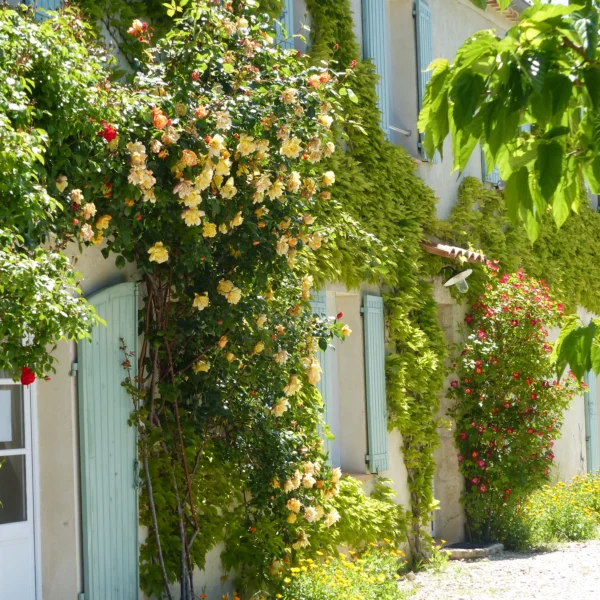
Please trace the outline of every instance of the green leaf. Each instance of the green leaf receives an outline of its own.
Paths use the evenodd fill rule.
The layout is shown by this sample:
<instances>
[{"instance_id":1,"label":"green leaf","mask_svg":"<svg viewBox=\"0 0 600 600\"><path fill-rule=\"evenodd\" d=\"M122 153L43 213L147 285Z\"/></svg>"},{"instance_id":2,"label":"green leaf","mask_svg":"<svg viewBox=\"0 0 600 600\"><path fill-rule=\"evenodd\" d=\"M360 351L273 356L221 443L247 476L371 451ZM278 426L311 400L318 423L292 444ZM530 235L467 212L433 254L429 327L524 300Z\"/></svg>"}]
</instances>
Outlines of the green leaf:
<instances>
[{"instance_id":1,"label":"green leaf","mask_svg":"<svg viewBox=\"0 0 600 600\"><path fill-rule=\"evenodd\" d=\"M561 179L563 172L562 164L564 152L562 146L557 142L546 143L540 144L538 151L538 158L536 162L536 166L539 174L539 184L542 195L546 200L550 200L556 189Z\"/></svg>"},{"instance_id":2,"label":"green leaf","mask_svg":"<svg viewBox=\"0 0 600 600\"><path fill-rule=\"evenodd\" d=\"M600 106L600 70L595 67L586 67L583 71L583 79L593 107L597 110Z\"/></svg>"},{"instance_id":3,"label":"green leaf","mask_svg":"<svg viewBox=\"0 0 600 600\"><path fill-rule=\"evenodd\" d=\"M504 196L509 217L515 224L518 220L521 207L531 207L532 203L531 194L529 186L529 175L526 167L523 167L517 171L513 172L507 181Z\"/></svg>"},{"instance_id":4,"label":"green leaf","mask_svg":"<svg viewBox=\"0 0 600 600\"><path fill-rule=\"evenodd\" d=\"M350 100L355 104L359 103L358 102L358 98L351 88L347 88L347 94Z\"/></svg>"},{"instance_id":5,"label":"green leaf","mask_svg":"<svg viewBox=\"0 0 600 600\"><path fill-rule=\"evenodd\" d=\"M570 211L570 206L566 198L563 190L559 189L554 195L552 203L553 217L556 224L557 228L560 228L564 223L569 215Z\"/></svg>"},{"instance_id":6,"label":"green leaf","mask_svg":"<svg viewBox=\"0 0 600 600\"><path fill-rule=\"evenodd\" d=\"M453 116L456 128L460 129L469 124L481 99L482 94L485 88L485 83L484 79L481 75L467 71L460 74L455 81L450 94L450 98L454 104L453 109Z\"/></svg>"}]
</instances>

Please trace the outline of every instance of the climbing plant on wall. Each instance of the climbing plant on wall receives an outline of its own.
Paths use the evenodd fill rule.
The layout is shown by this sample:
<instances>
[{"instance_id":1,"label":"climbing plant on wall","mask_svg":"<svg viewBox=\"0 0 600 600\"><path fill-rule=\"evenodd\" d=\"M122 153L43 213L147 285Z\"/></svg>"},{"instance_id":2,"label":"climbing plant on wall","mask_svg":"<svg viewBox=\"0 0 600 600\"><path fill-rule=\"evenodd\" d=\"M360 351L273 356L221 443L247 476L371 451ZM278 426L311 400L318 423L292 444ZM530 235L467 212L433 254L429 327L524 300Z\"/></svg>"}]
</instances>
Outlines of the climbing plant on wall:
<instances>
[{"instance_id":1,"label":"climbing plant on wall","mask_svg":"<svg viewBox=\"0 0 600 600\"><path fill-rule=\"evenodd\" d=\"M353 29L353 16L348 0L307 1L307 8L311 16L311 57L314 65L323 60L334 60L340 69L351 67L354 73L353 93L341 97L345 118L346 149L335 152L329 163L336 174L336 197L344 209L378 240L363 261L372 266L370 280L378 282L385 291L385 306L389 337L389 353L387 365L389 429L398 428L403 436L402 448L408 473L408 484L411 495L410 527L413 550L418 553L427 549L421 548L422 526L429 523L434 505L432 486L435 464L433 453L438 444L436 414L438 407L438 392L443 387L445 341L437 320L437 309L430 284L423 280L427 271L419 245L427 224L434 221L436 199L432 192L416 174L414 159L405 151L386 140L381 129L376 93L377 76L373 64L362 59ZM343 281L350 287L357 286L366 275L356 271L356 255L351 248L339 248L339 252L330 263L333 267L317 266L326 277Z\"/></svg>"},{"instance_id":2,"label":"climbing plant on wall","mask_svg":"<svg viewBox=\"0 0 600 600\"><path fill-rule=\"evenodd\" d=\"M572 374L559 381L555 379L551 360L552 344L548 341L549 329L560 325L564 307L552 299L547 285L525 275L522 270L499 277L491 269L484 291L465 318L464 340L455 366L457 378L451 382L448 395L456 401L452 411L456 423L455 440L459 451L458 460L466 485L463 499L472 536L480 541L494 539L502 530L502 520L506 511L548 480L554 457L552 447L560 432L564 411L580 386Z\"/></svg>"},{"instance_id":3,"label":"climbing plant on wall","mask_svg":"<svg viewBox=\"0 0 600 600\"><path fill-rule=\"evenodd\" d=\"M468 176L461 184L457 200L447 221L440 221L435 231L440 238L462 247L471 247L482 251L489 257L498 260L504 272L514 272L521 267L530 275L547 282L555 295L564 304L566 312L573 312L580 306L596 314L600 313L600 252L597 244L600 234L600 214L587 205L581 206L578 212L571 215L560 229L556 227L551 214L546 213L540 224L539 236L534 245L528 241L522 224L510 223L502 193L490 189L477 179ZM487 280L486 268L474 265L474 275L469 278L469 298L474 299L482 292Z\"/></svg>"}]
</instances>

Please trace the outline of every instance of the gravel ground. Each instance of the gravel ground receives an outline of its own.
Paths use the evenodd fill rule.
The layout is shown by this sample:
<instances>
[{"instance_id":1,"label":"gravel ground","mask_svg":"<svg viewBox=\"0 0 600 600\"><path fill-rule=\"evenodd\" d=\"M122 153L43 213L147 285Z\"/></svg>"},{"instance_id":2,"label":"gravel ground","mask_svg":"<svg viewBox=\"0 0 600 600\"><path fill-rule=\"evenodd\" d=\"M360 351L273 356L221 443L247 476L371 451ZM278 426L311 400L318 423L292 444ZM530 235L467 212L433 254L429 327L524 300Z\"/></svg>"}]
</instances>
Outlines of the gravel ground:
<instances>
[{"instance_id":1,"label":"gravel ground","mask_svg":"<svg viewBox=\"0 0 600 600\"><path fill-rule=\"evenodd\" d=\"M600 541L560 545L555 551L540 553L519 553L505 552L495 557L473 561L451 561L446 569L439 573L427 572L416 573L412 581L407 579L400 582L401 589L415 594L410 596L411 600L552 600L600 600Z\"/></svg>"}]
</instances>

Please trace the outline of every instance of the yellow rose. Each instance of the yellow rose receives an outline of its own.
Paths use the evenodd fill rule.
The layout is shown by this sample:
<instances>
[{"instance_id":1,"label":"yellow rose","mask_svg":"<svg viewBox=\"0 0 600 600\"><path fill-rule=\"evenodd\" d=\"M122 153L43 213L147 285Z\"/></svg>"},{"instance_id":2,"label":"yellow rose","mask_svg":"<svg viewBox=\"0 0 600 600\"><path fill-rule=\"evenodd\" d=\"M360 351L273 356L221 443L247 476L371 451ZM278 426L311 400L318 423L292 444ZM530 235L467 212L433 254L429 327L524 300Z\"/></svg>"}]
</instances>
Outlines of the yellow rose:
<instances>
[{"instance_id":1,"label":"yellow rose","mask_svg":"<svg viewBox=\"0 0 600 600\"><path fill-rule=\"evenodd\" d=\"M284 141L281 148L280 153L285 156L289 158L296 158L299 156L302 149L300 141L297 137L292 138Z\"/></svg>"},{"instance_id":2,"label":"yellow rose","mask_svg":"<svg viewBox=\"0 0 600 600\"><path fill-rule=\"evenodd\" d=\"M234 287L227 297L227 301L231 304L236 304L240 301L241 297L241 291L238 287Z\"/></svg>"},{"instance_id":3,"label":"yellow rose","mask_svg":"<svg viewBox=\"0 0 600 600\"><path fill-rule=\"evenodd\" d=\"M341 331L344 336L344 337L348 337L352 332L351 328L347 325L347 324L343 326Z\"/></svg>"},{"instance_id":4,"label":"yellow rose","mask_svg":"<svg viewBox=\"0 0 600 600\"><path fill-rule=\"evenodd\" d=\"M295 513L299 513L300 509L301 511L302 506L301 502L296 498L292 498L286 503L286 507L291 511Z\"/></svg>"},{"instance_id":5,"label":"yellow rose","mask_svg":"<svg viewBox=\"0 0 600 600\"><path fill-rule=\"evenodd\" d=\"M256 343L253 349L252 354L258 354L262 352L264 350L265 346L263 342L261 341L260 341Z\"/></svg>"},{"instance_id":6,"label":"yellow rose","mask_svg":"<svg viewBox=\"0 0 600 600\"><path fill-rule=\"evenodd\" d=\"M312 385L316 385L321 379L321 374L322 370L320 365L318 361L313 359L309 365L307 373L307 377L309 381Z\"/></svg>"},{"instance_id":7,"label":"yellow rose","mask_svg":"<svg viewBox=\"0 0 600 600\"><path fill-rule=\"evenodd\" d=\"M205 222L203 226L203 234L202 232L203 237L212 238L216 236L217 234L217 228L215 224L209 222Z\"/></svg>"},{"instance_id":8,"label":"yellow rose","mask_svg":"<svg viewBox=\"0 0 600 600\"><path fill-rule=\"evenodd\" d=\"M296 89L292 88L287 88L282 92L281 97L282 100L284 104L292 104L295 102L297 94L298 93Z\"/></svg>"},{"instance_id":9,"label":"yellow rose","mask_svg":"<svg viewBox=\"0 0 600 600\"><path fill-rule=\"evenodd\" d=\"M56 188L57 186L58 191L62 193L66 188L68 185L68 180L66 176L64 175L60 175L56 178L55 182Z\"/></svg>"},{"instance_id":10,"label":"yellow rose","mask_svg":"<svg viewBox=\"0 0 600 600\"><path fill-rule=\"evenodd\" d=\"M272 186L267 192L267 194L272 200L281 198L283 194L285 188L283 182L277 179Z\"/></svg>"},{"instance_id":11,"label":"yellow rose","mask_svg":"<svg viewBox=\"0 0 600 600\"><path fill-rule=\"evenodd\" d=\"M256 324L258 328L262 328L266 322L267 320L267 316L263 314L256 318Z\"/></svg>"},{"instance_id":12,"label":"yellow rose","mask_svg":"<svg viewBox=\"0 0 600 600\"><path fill-rule=\"evenodd\" d=\"M246 134L240 135L240 140L237 146L237 150L241 156L246 156L256 151L257 147L253 137Z\"/></svg>"},{"instance_id":13,"label":"yellow rose","mask_svg":"<svg viewBox=\"0 0 600 600\"><path fill-rule=\"evenodd\" d=\"M73 189L71 193L71 201L75 204L80 205L82 202L84 198L82 191L79 189Z\"/></svg>"},{"instance_id":14,"label":"yellow rose","mask_svg":"<svg viewBox=\"0 0 600 600\"><path fill-rule=\"evenodd\" d=\"M227 336L224 335L218 340L217 345L219 348L224 349L228 342L229 341Z\"/></svg>"},{"instance_id":15,"label":"yellow rose","mask_svg":"<svg viewBox=\"0 0 600 600\"><path fill-rule=\"evenodd\" d=\"M234 181L232 177L230 177L225 184L221 189L221 196L225 199L230 199L234 197L237 193L237 189L234 184Z\"/></svg>"},{"instance_id":16,"label":"yellow rose","mask_svg":"<svg viewBox=\"0 0 600 600\"><path fill-rule=\"evenodd\" d=\"M201 311L208 307L209 303L208 292L201 295L196 293L194 295L193 307Z\"/></svg>"},{"instance_id":17,"label":"yellow rose","mask_svg":"<svg viewBox=\"0 0 600 600\"><path fill-rule=\"evenodd\" d=\"M324 114L320 115L319 114L318 120L320 124L329 129L333 121L333 119L331 116Z\"/></svg>"},{"instance_id":18,"label":"yellow rose","mask_svg":"<svg viewBox=\"0 0 600 600\"><path fill-rule=\"evenodd\" d=\"M95 216L96 212L96 207L94 203L86 203L82 208L82 212L85 219L86 220L88 220L94 216Z\"/></svg>"},{"instance_id":19,"label":"yellow rose","mask_svg":"<svg viewBox=\"0 0 600 600\"><path fill-rule=\"evenodd\" d=\"M302 387L302 383L296 374L292 374L289 379L288 384L284 388L284 392L287 397L295 395Z\"/></svg>"},{"instance_id":20,"label":"yellow rose","mask_svg":"<svg viewBox=\"0 0 600 600\"><path fill-rule=\"evenodd\" d=\"M209 362L203 360L199 360L195 362L192 368L195 373L203 372L207 372L210 370L210 366L211 366Z\"/></svg>"},{"instance_id":21,"label":"yellow rose","mask_svg":"<svg viewBox=\"0 0 600 600\"><path fill-rule=\"evenodd\" d=\"M169 258L168 250L164 246L162 242L157 242L148 250L149 258L150 262L155 262L160 264L166 262Z\"/></svg>"},{"instance_id":22,"label":"yellow rose","mask_svg":"<svg viewBox=\"0 0 600 600\"><path fill-rule=\"evenodd\" d=\"M182 155L181 161L183 165L189 167L197 165L198 161L197 155L192 151L188 149L184 149Z\"/></svg>"},{"instance_id":23,"label":"yellow rose","mask_svg":"<svg viewBox=\"0 0 600 600\"><path fill-rule=\"evenodd\" d=\"M112 218L112 216L110 215L103 215L97 220L96 224L96 228L99 230L103 230L107 229Z\"/></svg>"},{"instance_id":24,"label":"yellow rose","mask_svg":"<svg viewBox=\"0 0 600 600\"><path fill-rule=\"evenodd\" d=\"M243 222L244 218L243 220L242 213L238 212L234 217L231 222L231 227L235 227L240 226Z\"/></svg>"},{"instance_id":25,"label":"yellow rose","mask_svg":"<svg viewBox=\"0 0 600 600\"><path fill-rule=\"evenodd\" d=\"M196 208L191 208L183 211L181 215L185 222L188 227L200 225L201 223L201 217L205 216L204 212L199 210Z\"/></svg>"},{"instance_id":26,"label":"yellow rose","mask_svg":"<svg viewBox=\"0 0 600 600\"><path fill-rule=\"evenodd\" d=\"M287 411L289 407L289 403L287 399L283 398L277 401L274 405L272 409L272 413L277 417L282 417L283 413ZM285 491L290 491L289 489Z\"/></svg>"},{"instance_id":27,"label":"yellow rose","mask_svg":"<svg viewBox=\"0 0 600 600\"><path fill-rule=\"evenodd\" d=\"M335 183L335 175L333 171L328 171L324 173L323 172L323 176L322 181L324 186L329 186Z\"/></svg>"}]
</instances>

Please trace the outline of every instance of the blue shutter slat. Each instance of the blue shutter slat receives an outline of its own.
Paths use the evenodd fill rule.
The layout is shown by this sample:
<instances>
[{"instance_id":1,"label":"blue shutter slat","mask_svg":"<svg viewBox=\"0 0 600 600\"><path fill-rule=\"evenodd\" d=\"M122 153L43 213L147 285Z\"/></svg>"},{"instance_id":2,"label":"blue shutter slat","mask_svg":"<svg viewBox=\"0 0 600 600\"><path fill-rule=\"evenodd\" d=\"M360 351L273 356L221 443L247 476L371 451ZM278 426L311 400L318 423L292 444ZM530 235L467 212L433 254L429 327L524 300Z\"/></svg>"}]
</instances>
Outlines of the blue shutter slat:
<instances>
[{"instance_id":1,"label":"blue shutter slat","mask_svg":"<svg viewBox=\"0 0 600 600\"><path fill-rule=\"evenodd\" d=\"M385 352L383 300L381 297L367 295L364 299L363 309L364 321L365 359L367 415L368 450L367 462L371 473L378 473L388 469L387 441L388 441L385 381Z\"/></svg>"},{"instance_id":2,"label":"blue shutter slat","mask_svg":"<svg viewBox=\"0 0 600 600\"><path fill-rule=\"evenodd\" d=\"M432 12L430 7L426 3L421 0L417 0L415 7L416 35L417 46L418 92L418 105L419 113L422 108L424 95L426 87L432 76L432 72L427 70L429 66L434 59L433 52ZM423 160L429 161L435 163L439 162L439 155L437 151L431 159L427 155L422 146L422 134L420 134L420 139L421 153Z\"/></svg>"},{"instance_id":3,"label":"blue shutter slat","mask_svg":"<svg viewBox=\"0 0 600 600\"><path fill-rule=\"evenodd\" d=\"M316 387L321 395L324 407L323 421L330 426L332 419L332 391L331 370L328 365L328 357L326 352L319 351L318 355L321 368L322 369L321 378ZM326 300L326 291L314 292L311 299L311 306L314 314L320 317L327 317ZM322 431L325 450L329 456L328 461L331 465L331 441L326 439Z\"/></svg>"},{"instance_id":4,"label":"blue shutter slat","mask_svg":"<svg viewBox=\"0 0 600 600\"><path fill-rule=\"evenodd\" d=\"M596 386L597 378L593 372L587 372L585 380L588 386L588 388L584 396L585 404L586 445L587 455L587 463L588 471L593 473L600 469L600 446L598 437L599 435L598 409L597 400L597 390Z\"/></svg>"},{"instance_id":5,"label":"blue shutter slat","mask_svg":"<svg viewBox=\"0 0 600 600\"><path fill-rule=\"evenodd\" d=\"M137 286L132 283L123 283L99 292L88 299L107 324L93 329L91 341L81 341L78 346L80 455L81 459L82 523L83 559L85 594L86 600L139 600L138 549L137 458L136 429L127 424L133 408L132 400L121 385L126 375L122 365L124 357L121 347L121 337L125 340L128 350L135 353L137 349ZM136 359L132 359L132 366L136 366Z\"/></svg>"},{"instance_id":6,"label":"blue shutter slat","mask_svg":"<svg viewBox=\"0 0 600 600\"><path fill-rule=\"evenodd\" d=\"M385 0L362 0L363 55L364 59L371 59L375 66L376 72L379 78L376 88L378 99L378 105L381 115L381 126L386 136L389 134L389 85L387 52L389 47L385 4Z\"/></svg>"},{"instance_id":7,"label":"blue shutter slat","mask_svg":"<svg viewBox=\"0 0 600 600\"><path fill-rule=\"evenodd\" d=\"M278 19L279 23L276 23L276 41L284 48L289 49L294 48L294 41L293 37L294 31L294 19L293 0L284 0L284 4L282 12ZM282 27L285 31L285 37Z\"/></svg>"}]
</instances>

